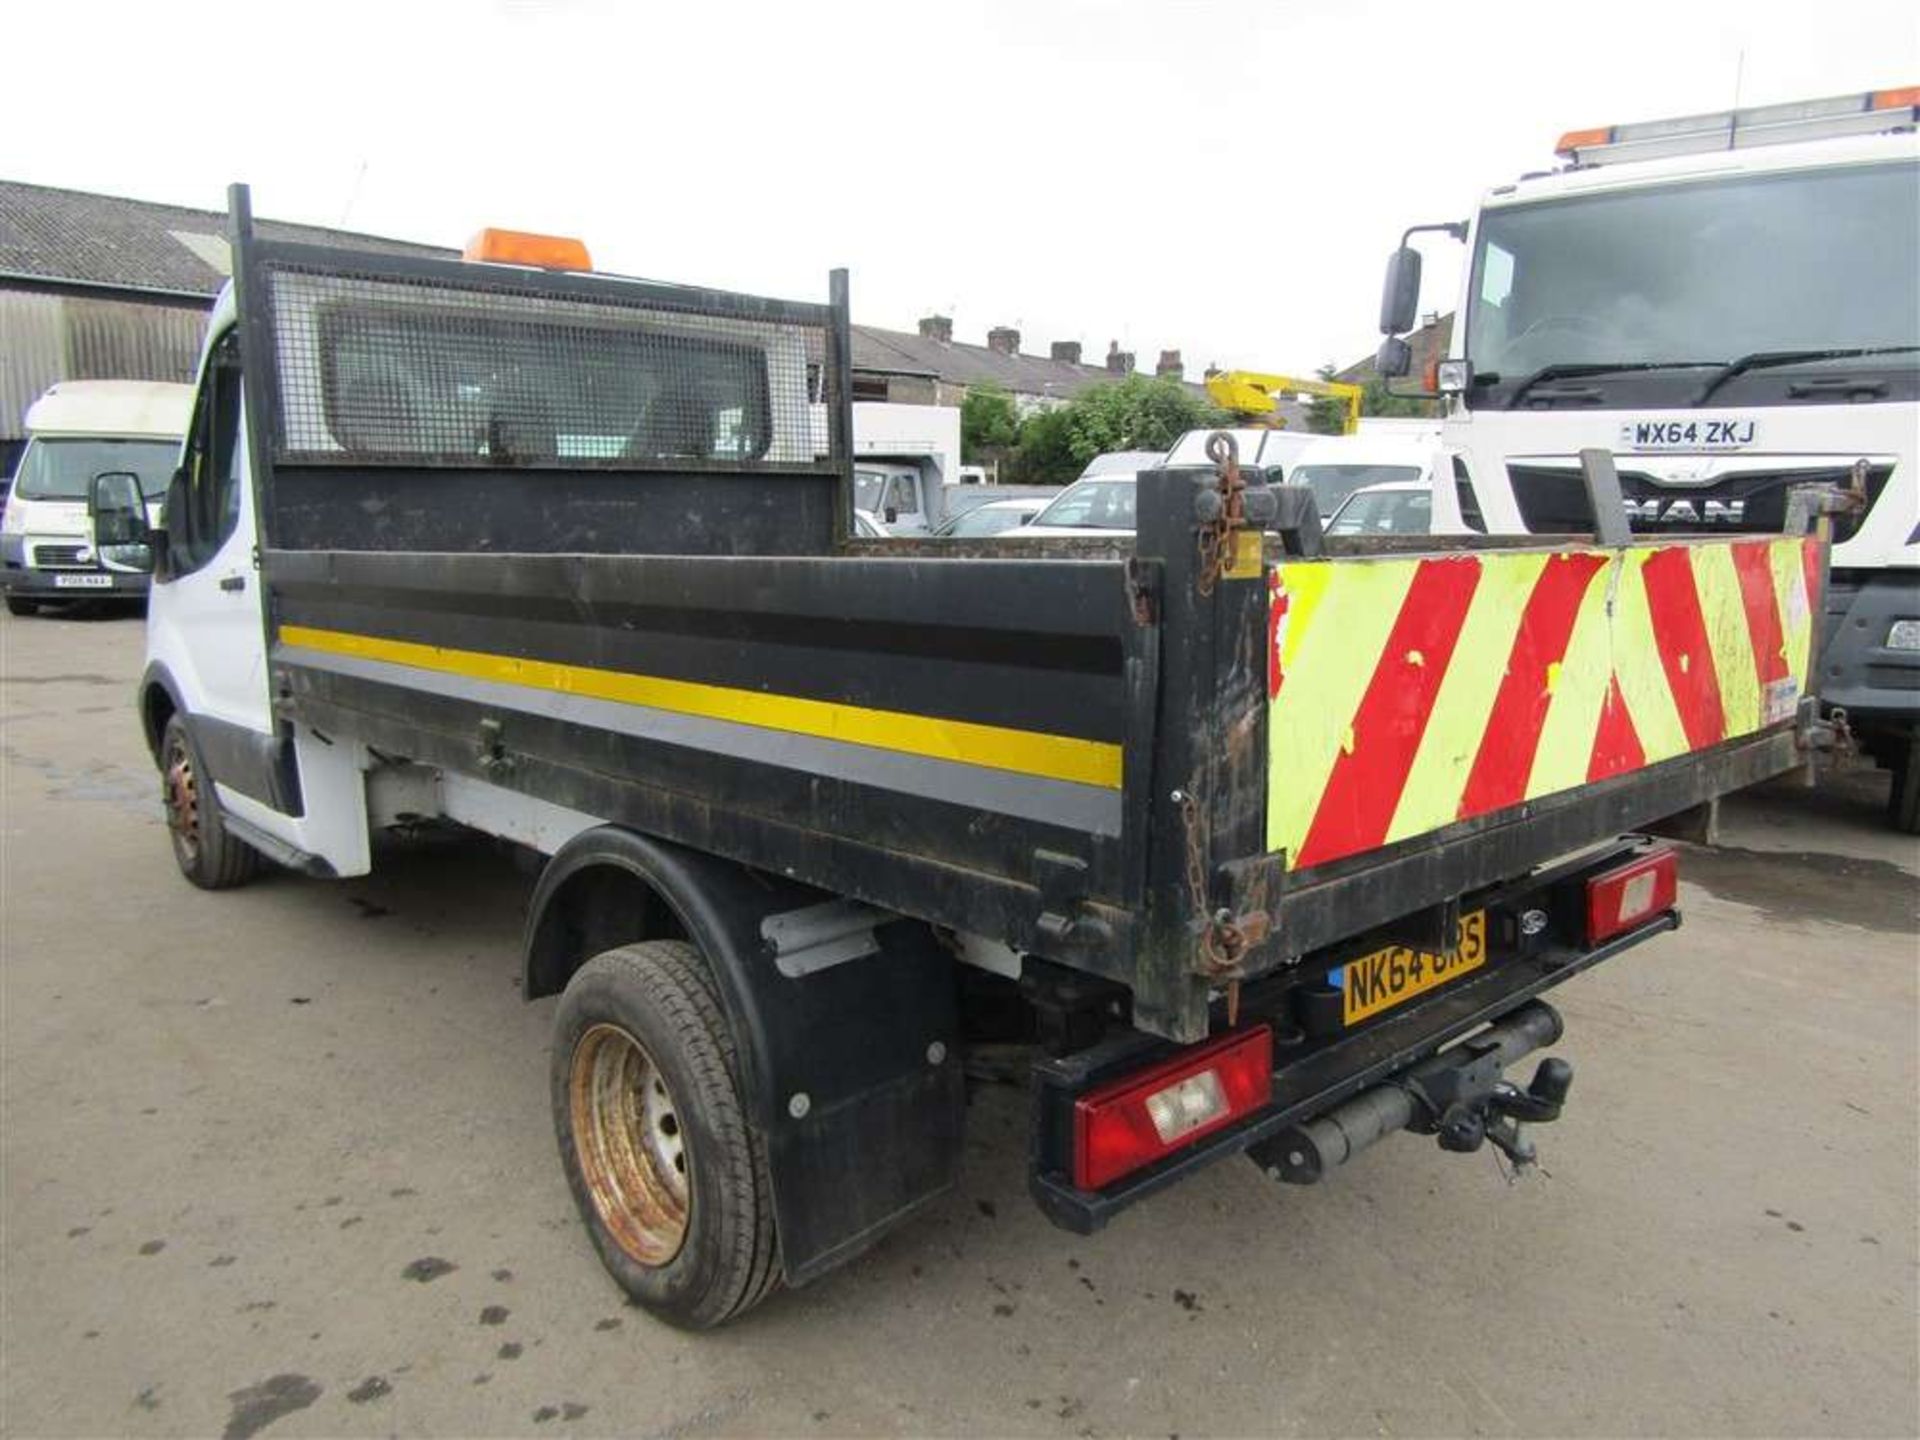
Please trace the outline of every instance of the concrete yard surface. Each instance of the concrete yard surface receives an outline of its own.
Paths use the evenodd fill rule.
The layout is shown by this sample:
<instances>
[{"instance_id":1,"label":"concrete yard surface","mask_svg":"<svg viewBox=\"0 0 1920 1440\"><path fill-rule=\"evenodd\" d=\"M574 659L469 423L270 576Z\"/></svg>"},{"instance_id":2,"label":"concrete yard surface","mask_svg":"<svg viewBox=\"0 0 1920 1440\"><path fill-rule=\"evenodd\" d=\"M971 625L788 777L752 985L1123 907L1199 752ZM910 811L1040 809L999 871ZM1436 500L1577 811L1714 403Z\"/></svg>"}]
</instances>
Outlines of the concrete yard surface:
<instances>
[{"instance_id":1,"label":"concrete yard surface","mask_svg":"<svg viewBox=\"0 0 1920 1440\"><path fill-rule=\"evenodd\" d=\"M0 617L0 1423L5 1435L951 1435L1912 1435L1920 1431L1916 1275L1917 844L1882 828L1883 774L1852 774L1814 794L1781 785L1729 805L1722 849L1683 857L1685 927L1555 991L1577 1076L1564 1120L1537 1132L1544 1165L1514 1184L1490 1152L1459 1158L1411 1135L1391 1139L1315 1190L1277 1187L1239 1159L1214 1167L1083 1240L1052 1229L1026 1198L1023 1096L989 1088L973 1100L962 1188L849 1268L706 1337L673 1332L627 1306L592 1254L563 1183L547 1109L547 1031L554 1003L523 1004L517 991L520 918L532 878L492 843L425 841L387 848L373 877L329 884L277 873L235 893L201 894L176 874L130 698L140 664L141 623L125 616Z\"/></svg>"}]
</instances>

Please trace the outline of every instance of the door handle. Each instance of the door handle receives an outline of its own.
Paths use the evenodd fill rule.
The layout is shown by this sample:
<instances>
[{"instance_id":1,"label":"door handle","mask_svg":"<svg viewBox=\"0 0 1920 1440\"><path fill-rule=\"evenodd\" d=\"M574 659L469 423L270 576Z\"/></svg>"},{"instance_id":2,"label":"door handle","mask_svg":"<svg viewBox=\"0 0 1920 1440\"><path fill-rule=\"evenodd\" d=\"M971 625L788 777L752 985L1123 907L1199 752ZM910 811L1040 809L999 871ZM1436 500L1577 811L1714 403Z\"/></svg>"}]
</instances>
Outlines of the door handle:
<instances>
[{"instance_id":1,"label":"door handle","mask_svg":"<svg viewBox=\"0 0 1920 1440\"><path fill-rule=\"evenodd\" d=\"M246 581L244 576L235 574L222 577L218 583L221 590L227 592L239 592L245 589Z\"/></svg>"}]
</instances>

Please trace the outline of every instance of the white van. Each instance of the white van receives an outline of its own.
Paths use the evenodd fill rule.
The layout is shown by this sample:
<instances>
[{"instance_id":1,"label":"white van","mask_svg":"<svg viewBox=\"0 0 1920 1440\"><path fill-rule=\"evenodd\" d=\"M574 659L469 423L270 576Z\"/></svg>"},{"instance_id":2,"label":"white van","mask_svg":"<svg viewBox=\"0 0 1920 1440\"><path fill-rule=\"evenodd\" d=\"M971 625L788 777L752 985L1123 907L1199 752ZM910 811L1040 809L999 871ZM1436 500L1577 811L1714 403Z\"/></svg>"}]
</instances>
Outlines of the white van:
<instances>
[{"instance_id":1,"label":"white van","mask_svg":"<svg viewBox=\"0 0 1920 1440\"><path fill-rule=\"evenodd\" d=\"M154 524L178 458L194 395L190 385L146 381L88 380L57 383L29 408L25 421L29 439L16 470L0 530L0 580L10 614L32 614L43 601L145 595L148 576L104 569L94 551L86 504L90 482L99 473L122 471L137 475Z\"/></svg>"}]
</instances>

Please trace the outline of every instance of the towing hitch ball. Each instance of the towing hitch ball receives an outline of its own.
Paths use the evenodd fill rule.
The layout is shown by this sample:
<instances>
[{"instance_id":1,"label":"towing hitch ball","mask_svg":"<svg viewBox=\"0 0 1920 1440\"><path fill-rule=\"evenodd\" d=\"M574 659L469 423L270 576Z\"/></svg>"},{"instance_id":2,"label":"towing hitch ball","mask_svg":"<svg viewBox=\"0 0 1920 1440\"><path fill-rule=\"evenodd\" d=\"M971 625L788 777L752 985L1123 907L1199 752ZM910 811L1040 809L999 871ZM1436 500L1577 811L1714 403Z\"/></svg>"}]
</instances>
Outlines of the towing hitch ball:
<instances>
[{"instance_id":1,"label":"towing hitch ball","mask_svg":"<svg viewBox=\"0 0 1920 1440\"><path fill-rule=\"evenodd\" d=\"M1473 1153L1490 1141L1518 1168L1534 1163L1537 1157L1534 1144L1521 1133L1521 1122L1545 1123L1558 1119L1573 1078L1571 1063L1556 1057L1543 1058L1525 1092L1504 1079L1496 1083L1491 1092L1478 1102L1455 1102L1443 1113L1435 1130L1440 1148L1457 1153Z\"/></svg>"},{"instance_id":2,"label":"towing hitch ball","mask_svg":"<svg viewBox=\"0 0 1920 1440\"><path fill-rule=\"evenodd\" d=\"M1533 1162L1534 1146L1520 1133L1523 1122L1544 1123L1558 1119L1573 1081L1570 1063L1553 1057L1542 1059L1525 1091L1503 1077L1503 1070L1531 1052L1556 1043L1564 1028L1554 1008L1535 1000L1457 1046L1442 1051L1396 1077L1360 1093L1320 1115L1249 1147L1248 1155L1272 1177L1285 1183L1312 1184L1388 1135L1404 1129L1435 1136L1443 1149L1468 1154L1491 1142L1519 1168Z\"/></svg>"}]
</instances>

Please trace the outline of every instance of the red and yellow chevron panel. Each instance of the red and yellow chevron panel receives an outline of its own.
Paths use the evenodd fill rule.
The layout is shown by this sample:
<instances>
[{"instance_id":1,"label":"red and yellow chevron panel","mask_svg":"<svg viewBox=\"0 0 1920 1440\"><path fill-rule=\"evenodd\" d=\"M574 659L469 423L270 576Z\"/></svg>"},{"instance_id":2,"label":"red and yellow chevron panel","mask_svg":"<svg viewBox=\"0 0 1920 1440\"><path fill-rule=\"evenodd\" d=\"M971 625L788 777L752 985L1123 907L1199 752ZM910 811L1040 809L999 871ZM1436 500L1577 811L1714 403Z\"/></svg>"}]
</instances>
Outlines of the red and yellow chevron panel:
<instances>
[{"instance_id":1,"label":"red and yellow chevron panel","mask_svg":"<svg viewBox=\"0 0 1920 1440\"><path fill-rule=\"evenodd\" d=\"M1285 850L1292 870L1314 866L1759 731L1792 716L1806 685L1821 552L1817 540L1782 539L1649 543L1618 550L1498 551L1430 557L1293 561L1270 570L1268 849Z\"/></svg>"}]
</instances>

